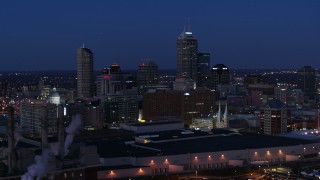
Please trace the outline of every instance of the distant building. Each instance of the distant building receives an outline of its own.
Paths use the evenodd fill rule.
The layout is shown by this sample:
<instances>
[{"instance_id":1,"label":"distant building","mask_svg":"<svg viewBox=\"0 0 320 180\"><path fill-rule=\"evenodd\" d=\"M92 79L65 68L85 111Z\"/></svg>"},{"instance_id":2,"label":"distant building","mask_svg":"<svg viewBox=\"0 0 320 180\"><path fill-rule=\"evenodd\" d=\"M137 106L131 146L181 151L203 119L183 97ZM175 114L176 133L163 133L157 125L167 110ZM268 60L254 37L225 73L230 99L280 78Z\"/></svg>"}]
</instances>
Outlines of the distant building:
<instances>
[{"instance_id":1,"label":"distant building","mask_svg":"<svg viewBox=\"0 0 320 180\"><path fill-rule=\"evenodd\" d=\"M270 84L249 84L248 87L249 94L248 97L248 105L253 106L261 106L267 103L268 101L273 99L274 97L274 85Z\"/></svg>"},{"instance_id":2,"label":"distant building","mask_svg":"<svg viewBox=\"0 0 320 180\"><path fill-rule=\"evenodd\" d=\"M77 49L77 96L81 98L84 97L93 97L94 93L93 64L93 54L91 50L87 48L82 47Z\"/></svg>"},{"instance_id":3,"label":"distant building","mask_svg":"<svg viewBox=\"0 0 320 180\"><path fill-rule=\"evenodd\" d=\"M214 110L214 94L212 91L205 89L195 89L197 90L181 91L162 91L145 93L143 100L143 119L154 119L160 116L180 116L183 120L186 125L192 124L192 118L206 117L211 114Z\"/></svg>"},{"instance_id":4,"label":"distant building","mask_svg":"<svg viewBox=\"0 0 320 180\"><path fill-rule=\"evenodd\" d=\"M53 88L53 92L52 90L50 97L49 98L50 103L57 105L61 104L60 103L60 96L58 92L57 93L56 88Z\"/></svg>"},{"instance_id":5,"label":"distant building","mask_svg":"<svg viewBox=\"0 0 320 180\"><path fill-rule=\"evenodd\" d=\"M104 114L103 107L99 99L89 99L83 100L79 99L73 103L69 103L65 105L65 109L67 117L71 117L74 115L79 114L81 118L82 127L92 130L93 129L101 129L103 128Z\"/></svg>"},{"instance_id":6,"label":"distant building","mask_svg":"<svg viewBox=\"0 0 320 180\"><path fill-rule=\"evenodd\" d=\"M203 130L207 130L211 129L210 130L214 128L214 123L211 117L202 117L198 118L193 118L192 121L192 125L191 123L190 128L198 129Z\"/></svg>"},{"instance_id":7,"label":"distant building","mask_svg":"<svg viewBox=\"0 0 320 180\"><path fill-rule=\"evenodd\" d=\"M217 89L217 86L220 84L229 84L230 82L230 75L228 67L223 64L216 64L211 70L211 76L212 80L210 88L213 89Z\"/></svg>"},{"instance_id":8,"label":"distant building","mask_svg":"<svg viewBox=\"0 0 320 180\"><path fill-rule=\"evenodd\" d=\"M304 94L302 90L300 89L293 89L289 91L288 94L288 105L294 105L294 106L298 104L298 105L302 105L304 101Z\"/></svg>"},{"instance_id":9,"label":"distant building","mask_svg":"<svg viewBox=\"0 0 320 180\"><path fill-rule=\"evenodd\" d=\"M177 61L176 59L177 65L177 77L182 77L186 76L191 78L194 80L198 79L197 78L197 68L198 48L198 43L196 38L195 38L190 30L185 28L178 38L177 41L176 51L177 55Z\"/></svg>"},{"instance_id":10,"label":"distant building","mask_svg":"<svg viewBox=\"0 0 320 180\"><path fill-rule=\"evenodd\" d=\"M44 100L26 100L21 102L21 127L27 131L35 136L39 136L41 132L43 126L47 127L48 128L48 132L46 133L53 135L57 133L57 108L56 104L48 103Z\"/></svg>"},{"instance_id":11,"label":"distant building","mask_svg":"<svg viewBox=\"0 0 320 180\"><path fill-rule=\"evenodd\" d=\"M197 87L209 87L210 77L210 53L198 53L197 71Z\"/></svg>"},{"instance_id":12,"label":"distant building","mask_svg":"<svg viewBox=\"0 0 320 180\"><path fill-rule=\"evenodd\" d=\"M156 63L151 60L144 60L139 64L138 68L137 77L137 85L138 83L139 90L144 90L145 88L154 86L158 84L158 67Z\"/></svg>"},{"instance_id":13,"label":"distant building","mask_svg":"<svg viewBox=\"0 0 320 180\"><path fill-rule=\"evenodd\" d=\"M287 126L289 122L290 124L290 118L291 114L290 111L284 103L277 99L273 99L263 106L260 110L260 125L261 131L263 134L270 135L282 134L287 132Z\"/></svg>"},{"instance_id":14,"label":"distant building","mask_svg":"<svg viewBox=\"0 0 320 180\"><path fill-rule=\"evenodd\" d=\"M8 84L7 81L2 78L1 77L0 75L0 99L2 97L6 97L7 95Z\"/></svg>"},{"instance_id":15,"label":"distant building","mask_svg":"<svg viewBox=\"0 0 320 180\"><path fill-rule=\"evenodd\" d=\"M314 68L310 66L305 66L297 70L298 75L298 79L297 86L298 84L297 88L302 89L305 94L306 95L310 97L308 98L314 99L315 94L316 90L316 72Z\"/></svg>"},{"instance_id":16,"label":"distant building","mask_svg":"<svg viewBox=\"0 0 320 180\"><path fill-rule=\"evenodd\" d=\"M138 119L139 114L138 101L138 96L137 91L133 89L134 90L129 90L121 91L112 94L108 94L102 97L101 102L102 100L105 115L105 119L104 123L105 125L112 124L116 123L116 124L124 122L135 121L139 120Z\"/></svg>"},{"instance_id":17,"label":"distant building","mask_svg":"<svg viewBox=\"0 0 320 180\"><path fill-rule=\"evenodd\" d=\"M193 79L186 77L179 77L178 79L177 77L173 83L173 90L184 91L189 90L196 89L196 83Z\"/></svg>"},{"instance_id":18,"label":"distant building","mask_svg":"<svg viewBox=\"0 0 320 180\"><path fill-rule=\"evenodd\" d=\"M248 74L250 75L246 75L244 78L244 83L245 85L254 84L259 84L264 83L264 81L262 75L258 74Z\"/></svg>"},{"instance_id":19,"label":"distant building","mask_svg":"<svg viewBox=\"0 0 320 180\"><path fill-rule=\"evenodd\" d=\"M148 92L143 94L143 119L155 119L155 117L164 116L181 116L183 91L162 90L158 90L160 91L152 92Z\"/></svg>"},{"instance_id":20,"label":"distant building","mask_svg":"<svg viewBox=\"0 0 320 180\"><path fill-rule=\"evenodd\" d=\"M286 104L287 104L288 94L288 90L286 88L280 87L275 87L274 89L275 97Z\"/></svg>"},{"instance_id":21,"label":"distant building","mask_svg":"<svg viewBox=\"0 0 320 180\"><path fill-rule=\"evenodd\" d=\"M116 92L125 90L126 88L125 76L124 75L121 71L121 69L119 65L117 64L112 64L109 68L105 68L103 69L101 74L97 76L97 80L96 83L97 89L96 87L97 92L96 92L98 97L112 93L116 93Z\"/></svg>"}]
</instances>

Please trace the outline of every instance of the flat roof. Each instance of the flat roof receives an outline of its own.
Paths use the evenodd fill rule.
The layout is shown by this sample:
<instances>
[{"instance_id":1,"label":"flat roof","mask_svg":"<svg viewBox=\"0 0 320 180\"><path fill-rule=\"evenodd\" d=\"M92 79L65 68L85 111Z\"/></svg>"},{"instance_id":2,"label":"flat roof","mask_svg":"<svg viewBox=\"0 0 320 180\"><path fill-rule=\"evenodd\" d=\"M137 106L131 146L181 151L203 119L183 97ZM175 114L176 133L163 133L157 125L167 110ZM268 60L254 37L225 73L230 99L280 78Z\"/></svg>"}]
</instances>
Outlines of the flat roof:
<instances>
[{"instance_id":1,"label":"flat roof","mask_svg":"<svg viewBox=\"0 0 320 180\"><path fill-rule=\"evenodd\" d=\"M98 153L102 158L121 157L144 157L162 155L169 155L193 153L228 151L234 150L253 149L277 147L291 146L314 143L318 141L291 138L278 136L261 135L246 133L235 133L235 132L222 129L214 129L212 133L197 131L192 134L181 134L182 131L174 131L153 133L159 135L159 137L153 136L150 139L156 143L146 143L148 144L134 142L133 137L117 137L87 142L87 144L93 144L97 145ZM147 132L146 136L152 134Z\"/></svg>"},{"instance_id":2,"label":"flat roof","mask_svg":"<svg viewBox=\"0 0 320 180\"><path fill-rule=\"evenodd\" d=\"M306 140L275 136L258 135L246 133L242 133L242 135L221 136L215 137L211 137L196 139L185 140L168 142L156 143L143 144L142 146L146 146L146 147L159 149L161 150L161 154L166 155L180 154L193 153L210 152L225 151L235 150L252 149L266 148L275 147L292 146L297 145L314 143L315 141Z\"/></svg>"},{"instance_id":3,"label":"flat roof","mask_svg":"<svg viewBox=\"0 0 320 180\"><path fill-rule=\"evenodd\" d=\"M174 120L170 121L156 121L141 123L143 122L138 122L126 124L126 125L133 126L138 126L136 127L145 126L150 126L159 125L174 124L179 124L183 123L182 121Z\"/></svg>"}]
</instances>

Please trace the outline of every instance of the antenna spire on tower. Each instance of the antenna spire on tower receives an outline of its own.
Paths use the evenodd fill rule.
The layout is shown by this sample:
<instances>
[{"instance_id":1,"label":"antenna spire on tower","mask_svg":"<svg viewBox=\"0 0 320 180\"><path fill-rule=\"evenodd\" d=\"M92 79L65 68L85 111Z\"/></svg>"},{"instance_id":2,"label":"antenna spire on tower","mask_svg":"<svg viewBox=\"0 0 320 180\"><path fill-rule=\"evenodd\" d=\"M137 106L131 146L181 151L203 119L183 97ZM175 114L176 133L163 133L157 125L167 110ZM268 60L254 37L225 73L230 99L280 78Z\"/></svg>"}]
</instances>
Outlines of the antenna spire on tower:
<instances>
[{"instance_id":1,"label":"antenna spire on tower","mask_svg":"<svg viewBox=\"0 0 320 180\"><path fill-rule=\"evenodd\" d=\"M190 26L190 17L187 17L187 31L191 31Z\"/></svg>"}]
</instances>

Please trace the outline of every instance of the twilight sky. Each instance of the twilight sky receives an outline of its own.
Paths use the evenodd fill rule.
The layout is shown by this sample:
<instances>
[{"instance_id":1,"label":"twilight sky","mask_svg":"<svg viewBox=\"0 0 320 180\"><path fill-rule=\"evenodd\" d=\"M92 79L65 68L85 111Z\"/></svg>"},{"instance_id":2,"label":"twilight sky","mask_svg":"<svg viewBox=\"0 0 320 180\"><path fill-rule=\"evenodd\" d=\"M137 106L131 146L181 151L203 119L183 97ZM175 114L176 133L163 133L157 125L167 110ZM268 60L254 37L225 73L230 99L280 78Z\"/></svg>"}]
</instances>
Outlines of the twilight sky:
<instances>
[{"instance_id":1,"label":"twilight sky","mask_svg":"<svg viewBox=\"0 0 320 180\"><path fill-rule=\"evenodd\" d=\"M137 66L142 59L153 59L158 65L160 69L176 69L176 39L183 29L186 17L190 17L191 30L198 39L199 47L199 52L208 52L212 54L211 64L223 63L232 68L295 68L305 65L320 66L320 0L314 0L53 0L49 1L39 0L6 0L0 2L0 71L9 70L76 70L76 49L84 44L94 52L94 69L99 70L115 62L119 64L123 69L137 69Z\"/></svg>"}]
</instances>

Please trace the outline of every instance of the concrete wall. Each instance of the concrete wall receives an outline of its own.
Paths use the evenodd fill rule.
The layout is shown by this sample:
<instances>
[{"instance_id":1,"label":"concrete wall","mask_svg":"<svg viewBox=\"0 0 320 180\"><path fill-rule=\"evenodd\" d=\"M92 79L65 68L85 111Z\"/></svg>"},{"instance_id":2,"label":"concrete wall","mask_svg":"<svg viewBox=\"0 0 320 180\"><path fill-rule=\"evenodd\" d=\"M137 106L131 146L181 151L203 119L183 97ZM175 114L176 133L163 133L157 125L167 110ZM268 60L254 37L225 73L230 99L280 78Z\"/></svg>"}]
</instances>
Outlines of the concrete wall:
<instances>
[{"instance_id":1,"label":"concrete wall","mask_svg":"<svg viewBox=\"0 0 320 180\"><path fill-rule=\"evenodd\" d=\"M138 167L136 168L121 169L115 170L110 170L98 171L97 177L99 179L97 180L102 179L109 179L120 178L131 177L148 176L152 175L150 167Z\"/></svg>"},{"instance_id":2,"label":"concrete wall","mask_svg":"<svg viewBox=\"0 0 320 180\"><path fill-rule=\"evenodd\" d=\"M175 165L169 165L169 171L170 173L174 173L183 172L184 168L183 166Z\"/></svg>"},{"instance_id":3,"label":"concrete wall","mask_svg":"<svg viewBox=\"0 0 320 180\"><path fill-rule=\"evenodd\" d=\"M288 162L295 161L299 160L300 157L297 155L286 155L286 161Z\"/></svg>"},{"instance_id":4,"label":"concrete wall","mask_svg":"<svg viewBox=\"0 0 320 180\"><path fill-rule=\"evenodd\" d=\"M228 165L231 166L243 166L243 160L229 160Z\"/></svg>"}]
</instances>

